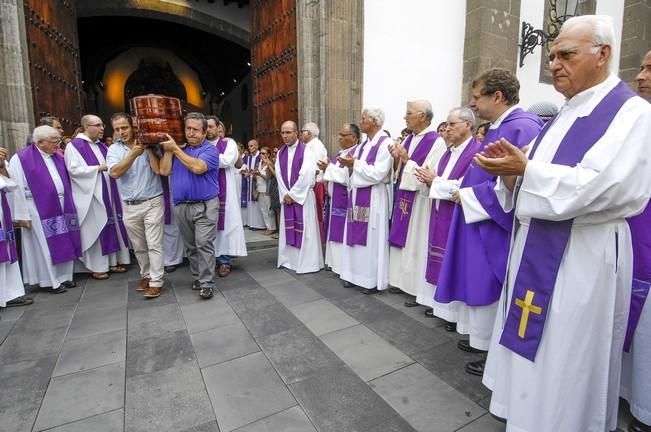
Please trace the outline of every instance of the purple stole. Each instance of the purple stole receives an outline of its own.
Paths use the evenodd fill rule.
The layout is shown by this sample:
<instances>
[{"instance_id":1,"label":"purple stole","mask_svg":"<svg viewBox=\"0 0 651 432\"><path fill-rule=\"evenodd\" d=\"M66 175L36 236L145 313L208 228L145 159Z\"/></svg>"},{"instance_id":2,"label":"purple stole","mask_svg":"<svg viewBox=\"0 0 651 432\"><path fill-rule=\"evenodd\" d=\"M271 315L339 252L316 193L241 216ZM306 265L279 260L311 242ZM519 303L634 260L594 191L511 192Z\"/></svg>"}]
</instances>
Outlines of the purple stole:
<instances>
[{"instance_id":1,"label":"purple stole","mask_svg":"<svg viewBox=\"0 0 651 432\"><path fill-rule=\"evenodd\" d=\"M432 284L437 284L442 262L445 252L445 247L448 237L449 229L456 203L445 200L439 200L439 205L437 210L436 205L436 200L432 200L428 234L428 252L425 279ZM474 156L482 144L473 137L467 145L460 156L449 174L448 179L452 180L461 178L465 175L469 168ZM448 149L440 159L437 169L437 174L444 172L451 157L451 151Z\"/></svg>"},{"instance_id":2,"label":"purple stole","mask_svg":"<svg viewBox=\"0 0 651 432\"><path fill-rule=\"evenodd\" d=\"M514 286L514 290L501 338L500 343L512 351L533 362L543 335L543 331L549 305L551 301L558 272L571 232L573 220L553 221L532 218L530 224ZM635 95L621 80L599 103L589 116L577 118L561 142L551 163L568 166L574 166L579 163L594 144L601 138L624 103ZM549 128L550 120L539 135L532 149L530 158L533 158L539 144Z\"/></svg>"},{"instance_id":3,"label":"purple stole","mask_svg":"<svg viewBox=\"0 0 651 432\"><path fill-rule=\"evenodd\" d=\"M295 202L288 205L283 202L283 213L285 225L285 235L286 245L295 247L300 249L302 246L302 242L304 226L303 219L303 206ZM282 179L289 191L298 179L303 160L306 146L303 142L299 141L293 158L291 167L288 167L288 145L283 146L278 153L279 163Z\"/></svg>"},{"instance_id":4,"label":"purple stole","mask_svg":"<svg viewBox=\"0 0 651 432\"><path fill-rule=\"evenodd\" d=\"M110 178L110 192L103 173L97 172L102 182L102 197L107 216L107 222L100 234L100 242L103 256L119 251L120 247L112 211L111 206L112 201L115 206L119 229L125 245L128 245L128 237L122 219L121 197L120 198L115 179ZM101 165L91 148L89 143L81 138L75 138L70 142L80 154L88 166L96 166ZM98 142L98 146L105 159L108 149L103 143Z\"/></svg>"},{"instance_id":5,"label":"purple stole","mask_svg":"<svg viewBox=\"0 0 651 432\"><path fill-rule=\"evenodd\" d=\"M253 177L242 177L241 200L241 208L247 208L248 201L258 201L253 195ZM248 154L243 157L243 160L249 170L255 169L259 166L260 160L260 154L257 156L252 156ZM251 191L249 191L249 179L251 184ZM253 160L253 166L250 165Z\"/></svg>"},{"instance_id":6,"label":"purple stole","mask_svg":"<svg viewBox=\"0 0 651 432\"><path fill-rule=\"evenodd\" d=\"M346 186L333 182L332 201L329 213L329 233L328 240L334 242L339 243L343 242L344 231L348 206L348 190ZM337 161L337 157L341 154L345 154L349 156L353 155L358 146L357 144L351 148L333 157L331 162L339 167L343 166Z\"/></svg>"},{"instance_id":7,"label":"purple stole","mask_svg":"<svg viewBox=\"0 0 651 432\"><path fill-rule=\"evenodd\" d=\"M227 190L226 181L226 168L220 167L218 171L218 182L219 188L218 195L219 205L217 226L217 230L222 231L224 230L225 219L226 199ZM226 149L227 145L227 141L223 138L219 138L216 147L220 155L224 153Z\"/></svg>"},{"instance_id":8,"label":"purple stole","mask_svg":"<svg viewBox=\"0 0 651 432\"><path fill-rule=\"evenodd\" d=\"M369 221L372 186L357 188L354 204L352 197L352 190L348 201L347 212L346 243L348 246L359 245L365 246L367 242L368 221ZM385 135L380 137L376 145L371 148L368 153L365 160L367 164L374 165L380 145L389 137ZM365 147L368 142L368 138L360 147L358 153L358 158L361 158Z\"/></svg>"},{"instance_id":9,"label":"purple stole","mask_svg":"<svg viewBox=\"0 0 651 432\"><path fill-rule=\"evenodd\" d=\"M4 263L8 262L13 263L18 259L17 254L15 238L13 227L13 222L9 205L6 197L6 193L4 190L0 190L0 205L2 206L3 216L2 220L0 222L0 263Z\"/></svg>"},{"instance_id":10,"label":"purple stole","mask_svg":"<svg viewBox=\"0 0 651 432\"><path fill-rule=\"evenodd\" d=\"M65 165L64 158L56 152L51 156L64 187L64 198L62 210L56 187L51 176L47 175L48 169L36 145L32 145L23 149L17 154L20 161L37 210L47 243L53 265L75 260L82 255L79 221L72 197L71 181Z\"/></svg>"},{"instance_id":11,"label":"purple stole","mask_svg":"<svg viewBox=\"0 0 651 432\"><path fill-rule=\"evenodd\" d=\"M170 201L171 203L171 194L169 182L169 177L160 175L160 179L163 192L164 206L164 225L171 225L171 217L172 213L171 206Z\"/></svg>"},{"instance_id":12,"label":"purple stole","mask_svg":"<svg viewBox=\"0 0 651 432\"><path fill-rule=\"evenodd\" d=\"M397 189L396 199L395 197L390 231L389 236L389 244L394 247L400 248L404 248L406 242L413 203L415 198L416 192ZM420 167L424 162L438 136L435 131L429 131L421 140L412 154L410 158ZM404 145L408 152L414 135L412 133L407 139ZM400 185L404 165L400 170L396 184Z\"/></svg>"}]
</instances>

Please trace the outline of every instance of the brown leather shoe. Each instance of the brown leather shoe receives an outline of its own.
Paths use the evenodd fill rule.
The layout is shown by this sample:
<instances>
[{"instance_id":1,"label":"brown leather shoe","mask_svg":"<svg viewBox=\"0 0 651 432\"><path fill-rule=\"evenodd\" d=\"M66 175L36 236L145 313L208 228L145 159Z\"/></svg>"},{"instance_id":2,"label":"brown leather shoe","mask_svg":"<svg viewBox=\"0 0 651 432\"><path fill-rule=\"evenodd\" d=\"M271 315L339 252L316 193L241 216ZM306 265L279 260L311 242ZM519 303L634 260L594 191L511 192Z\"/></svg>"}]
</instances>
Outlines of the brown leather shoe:
<instances>
[{"instance_id":1,"label":"brown leather shoe","mask_svg":"<svg viewBox=\"0 0 651 432\"><path fill-rule=\"evenodd\" d=\"M144 297L148 299L153 298L159 297L161 295L162 291L162 287L150 287L144 292Z\"/></svg>"},{"instance_id":2,"label":"brown leather shoe","mask_svg":"<svg viewBox=\"0 0 651 432\"><path fill-rule=\"evenodd\" d=\"M148 278L143 278L138 284L136 291L144 291L148 289L149 287L149 283L150 279Z\"/></svg>"},{"instance_id":3,"label":"brown leather shoe","mask_svg":"<svg viewBox=\"0 0 651 432\"><path fill-rule=\"evenodd\" d=\"M230 272L230 266L226 264L221 264L218 269L218 273L217 271L219 277L223 277L227 276Z\"/></svg>"}]
</instances>

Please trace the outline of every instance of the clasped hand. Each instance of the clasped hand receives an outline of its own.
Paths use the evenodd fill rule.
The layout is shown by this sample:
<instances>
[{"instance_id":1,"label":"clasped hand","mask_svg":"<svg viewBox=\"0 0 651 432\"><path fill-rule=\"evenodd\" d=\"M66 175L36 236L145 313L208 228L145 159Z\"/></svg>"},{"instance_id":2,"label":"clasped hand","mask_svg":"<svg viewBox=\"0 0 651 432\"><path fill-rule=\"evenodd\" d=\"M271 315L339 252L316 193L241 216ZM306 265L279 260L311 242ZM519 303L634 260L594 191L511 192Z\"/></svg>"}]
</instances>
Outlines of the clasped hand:
<instances>
[{"instance_id":1,"label":"clasped hand","mask_svg":"<svg viewBox=\"0 0 651 432\"><path fill-rule=\"evenodd\" d=\"M493 142L486 145L481 153L476 154L474 159L477 164L486 171L497 176L521 176L524 174L528 159L525 153L527 148L520 149L503 138L498 141Z\"/></svg>"},{"instance_id":2,"label":"clasped hand","mask_svg":"<svg viewBox=\"0 0 651 432\"><path fill-rule=\"evenodd\" d=\"M415 168L415 176L418 181L427 185L428 187L432 185L433 179L437 177L436 171L431 169L428 167L421 168Z\"/></svg>"}]
</instances>

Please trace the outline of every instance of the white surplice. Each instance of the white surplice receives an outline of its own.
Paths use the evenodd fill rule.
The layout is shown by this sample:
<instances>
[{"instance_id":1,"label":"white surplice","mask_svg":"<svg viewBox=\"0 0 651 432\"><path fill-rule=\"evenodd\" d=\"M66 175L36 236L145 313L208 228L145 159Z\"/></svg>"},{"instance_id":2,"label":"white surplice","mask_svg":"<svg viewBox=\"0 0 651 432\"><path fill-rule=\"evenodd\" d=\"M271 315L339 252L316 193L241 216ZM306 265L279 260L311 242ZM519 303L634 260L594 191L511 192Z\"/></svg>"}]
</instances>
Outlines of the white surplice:
<instances>
[{"instance_id":1,"label":"white surplice","mask_svg":"<svg viewBox=\"0 0 651 432\"><path fill-rule=\"evenodd\" d=\"M328 183L328 193L330 201L330 209L332 209L333 185L336 183L344 186L348 191L350 187L350 176L348 168L340 166L335 163L330 163L326 169L323 176L323 180ZM343 243L336 242L328 240L326 243L325 264L331 268L334 273L340 274L340 267ZM345 149L338 152L338 157L350 151L350 149ZM332 229L332 222L330 219L329 224L330 229Z\"/></svg>"},{"instance_id":2,"label":"white surplice","mask_svg":"<svg viewBox=\"0 0 651 432\"><path fill-rule=\"evenodd\" d=\"M315 172L319 171L316 175L316 182L324 182L324 172L320 170L316 164L319 160L320 161L328 160L328 155L327 150L324 144L318 137L315 137L306 144L306 149L312 152L315 163Z\"/></svg>"},{"instance_id":3,"label":"white surplice","mask_svg":"<svg viewBox=\"0 0 651 432\"><path fill-rule=\"evenodd\" d=\"M651 307L651 295L645 301L629 352L623 353L621 391L621 396L629 402L631 412L635 418L647 425L651 425Z\"/></svg>"},{"instance_id":4,"label":"white surplice","mask_svg":"<svg viewBox=\"0 0 651 432\"><path fill-rule=\"evenodd\" d=\"M31 229L21 228L22 260L24 282L29 285L38 285L43 288L48 287L56 289L64 282L73 280L73 270L74 260L54 265L37 208L24 172L20 158L16 154L11 161L10 170L12 178L18 183L19 187L14 193L21 198L17 201L24 203L24 209L25 217L20 217L21 220L31 220ZM58 194L60 204L62 209L64 205L64 185L54 162L51 156L39 150L39 154L43 159L48 171L42 175L50 175Z\"/></svg>"},{"instance_id":5,"label":"white surplice","mask_svg":"<svg viewBox=\"0 0 651 432\"><path fill-rule=\"evenodd\" d=\"M21 296L25 295L22 277L20 269L19 261L12 263L8 262L0 263L0 307L5 307L7 302ZM11 209L14 202L13 192L19 187L17 183L13 179L0 175L0 189L8 195L6 197ZM2 207L0 204L0 221L4 221L4 216ZM14 217L14 220L23 220L24 215L21 219Z\"/></svg>"},{"instance_id":6,"label":"white surplice","mask_svg":"<svg viewBox=\"0 0 651 432\"><path fill-rule=\"evenodd\" d=\"M276 158L275 169L281 206L278 251L278 267L284 267L294 271L299 274L304 273L318 272L324 264L316 212L315 199L313 188L315 182L314 169L315 164L312 153L306 149L297 181L291 188L286 185L281 174L280 165L280 157ZM303 221L304 227L301 249L286 245L283 197L288 194L297 203L303 206ZM287 161L288 179L291 174L292 163L296 149L296 142L287 151Z\"/></svg>"},{"instance_id":7,"label":"white surplice","mask_svg":"<svg viewBox=\"0 0 651 432\"><path fill-rule=\"evenodd\" d=\"M420 183L415 176L415 170L420 167L415 161L409 160L404 166L401 182L397 189L416 192L412 206L405 246L403 248L389 247L390 261L389 283L410 295L418 296L418 287L425 283L425 268L428 250L428 233L431 208L431 201L427 185ZM424 162L430 165L435 170L441 156L446 152L445 141L440 137L434 142ZM411 157L418 145L427 133L435 131L435 127L431 125L413 137L407 154Z\"/></svg>"},{"instance_id":8,"label":"white surplice","mask_svg":"<svg viewBox=\"0 0 651 432\"><path fill-rule=\"evenodd\" d=\"M528 162L515 205L515 214L519 225L511 249L507 276L508 286L502 291L483 379L484 384L493 391L490 407L492 413L507 420L507 431L547 432L608 431L616 429L622 348L628 317L632 271L632 253L630 231L625 219L643 211L651 192L651 172L648 168L651 137L651 105L637 97L628 100L619 111L605 133L574 168L550 163L562 139L577 118L588 116L596 105L620 80L612 74L607 80L571 98L565 105L541 142L532 161ZM504 322L528 231L531 218L550 220L574 220L568 244L561 262L535 362L531 362L499 344ZM496 192L501 204L507 212L513 207L513 195L498 181Z\"/></svg>"},{"instance_id":9,"label":"white surplice","mask_svg":"<svg viewBox=\"0 0 651 432\"><path fill-rule=\"evenodd\" d=\"M360 155L361 144L356 151L356 157L350 179L351 193L351 198L355 202L358 188L371 187L371 199L368 219L367 238L367 245L345 245L346 240L348 224L344 233L344 244L341 255L340 274L341 279L363 288L383 290L387 288L389 281L389 253L388 249L389 217L391 206L389 190L393 160L388 149L391 139L387 137L379 146L374 165L366 164L366 158L371 149L377 145L381 137L386 136L386 132L380 131L365 145Z\"/></svg>"},{"instance_id":10,"label":"white surplice","mask_svg":"<svg viewBox=\"0 0 651 432\"><path fill-rule=\"evenodd\" d=\"M228 142L223 153L219 155L219 167L225 169L226 185L226 196L224 230L216 230L216 236L214 242L215 252L215 256L227 255L234 256L247 256L247 250L240 210L240 197L237 193L236 183L235 166L239 156L237 145L235 141L229 138L223 138Z\"/></svg>"},{"instance_id":11,"label":"white surplice","mask_svg":"<svg viewBox=\"0 0 651 432\"><path fill-rule=\"evenodd\" d=\"M248 187L247 192L247 205L246 209L242 209L246 214L246 218L243 219L244 224L252 228L261 229L266 229L259 202L253 199L253 193L255 190L254 182L260 181L259 177L255 177L249 173L246 178ZM246 164L242 167L250 170L257 169L256 162L262 159L259 151L255 154L250 156L248 165Z\"/></svg>"},{"instance_id":12,"label":"white surplice","mask_svg":"<svg viewBox=\"0 0 651 432\"><path fill-rule=\"evenodd\" d=\"M107 171L100 173L97 166L88 166L83 158L73 145L67 145L65 152L65 162L71 179L73 196L80 224L82 251L82 256L79 261L84 265L75 270L95 272L108 272L110 266L115 266L119 264L130 264L128 245L125 245L120 231L114 203L112 201L110 206L116 223L115 227L120 247L119 251L103 256L99 236L107 221L107 217L102 194L102 182L99 175L103 175L110 195L110 177ZM105 159L98 145L83 134L79 134L76 138L81 138L87 141L100 164L106 164Z\"/></svg>"},{"instance_id":13,"label":"white surplice","mask_svg":"<svg viewBox=\"0 0 651 432\"><path fill-rule=\"evenodd\" d=\"M472 136L456 147L450 147L451 154L447 164L443 173L437 173L437 177L433 180L430 188L425 189L429 197L434 200L437 210L440 200L452 201L452 194L458 190L463 178L457 179L448 179L451 172L472 138ZM416 300L419 304L431 307L435 305L434 298L436 285L429 283L425 278L429 249L426 245L422 260L419 266L423 266L419 270L423 276L416 288L417 292L416 296ZM441 156L440 155L436 160L432 159L426 161L426 165L436 173ZM429 239L429 216L427 222L428 229L426 235ZM419 193L423 193L423 189L419 187ZM432 200L430 200L430 217ZM434 157L438 156L437 152ZM408 178L414 177L410 175Z\"/></svg>"}]
</instances>

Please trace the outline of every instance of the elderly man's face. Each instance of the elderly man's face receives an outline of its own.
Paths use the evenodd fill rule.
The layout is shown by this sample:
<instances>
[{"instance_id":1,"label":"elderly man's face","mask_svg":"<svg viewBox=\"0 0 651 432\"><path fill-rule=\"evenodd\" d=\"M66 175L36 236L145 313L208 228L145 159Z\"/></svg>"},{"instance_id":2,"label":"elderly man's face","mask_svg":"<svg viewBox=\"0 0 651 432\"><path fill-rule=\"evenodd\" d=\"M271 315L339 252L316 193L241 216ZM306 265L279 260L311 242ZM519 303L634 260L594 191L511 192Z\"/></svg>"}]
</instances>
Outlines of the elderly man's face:
<instances>
[{"instance_id":1,"label":"elderly man's face","mask_svg":"<svg viewBox=\"0 0 651 432\"><path fill-rule=\"evenodd\" d=\"M206 136L206 130L203 129L203 121L199 119L187 119L185 122L185 135L187 143L191 146L197 146L201 144L204 140Z\"/></svg>"},{"instance_id":2,"label":"elderly man's face","mask_svg":"<svg viewBox=\"0 0 651 432\"><path fill-rule=\"evenodd\" d=\"M651 103L651 50L646 55L642 63L640 72L635 78L637 83L639 95L644 98Z\"/></svg>"},{"instance_id":3,"label":"elderly man's face","mask_svg":"<svg viewBox=\"0 0 651 432\"><path fill-rule=\"evenodd\" d=\"M406 123L406 128L413 130L419 130L423 128L419 127L424 123L425 114L421 111L417 110L413 105L407 105L407 108L404 117L403 117Z\"/></svg>"},{"instance_id":4,"label":"elderly man's face","mask_svg":"<svg viewBox=\"0 0 651 432\"><path fill-rule=\"evenodd\" d=\"M360 121L359 125L360 129L362 132L367 134L372 131L375 126L375 122L373 120L368 114L367 112L362 112Z\"/></svg>"},{"instance_id":5,"label":"elderly man's face","mask_svg":"<svg viewBox=\"0 0 651 432\"><path fill-rule=\"evenodd\" d=\"M93 141L93 142L102 138L104 133L105 126L103 122L100 118L96 116L92 116L90 119L90 123L84 126L84 134Z\"/></svg>"},{"instance_id":6,"label":"elderly man's face","mask_svg":"<svg viewBox=\"0 0 651 432\"><path fill-rule=\"evenodd\" d=\"M208 119L207 121L208 125L206 133L206 138L211 141L217 139L218 135L218 126L214 119Z\"/></svg>"},{"instance_id":7,"label":"elderly man's face","mask_svg":"<svg viewBox=\"0 0 651 432\"><path fill-rule=\"evenodd\" d=\"M339 144L342 149L347 149L352 147L356 143L356 139L351 130L349 126L345 125L340 130L338 137Z\"/></svg>"},{"instance_id":8,"label":"elderly man's face","mask_svg":"<svg viewBox=\"0 0 651 432\"><path fill-rule=\"evenodd\" d=\"M302 129L300 134L301 140L305 143L309 142L310 141L314 138L314 136L310 131L306 129Z\"/></svg>"},{"instance_id":9,"label":"elderly man's face","mask_svg":"<svg viewBox=\"0 0 651 432\"><path fill-rule=\"evenodd\" d=\"M43 140L38 141L37 145L39 149L45 153L52 155L58 150L61 142L61 135L58 133L54 134Z\"/></svg>"},{"instance_id":10,"label":"elderly man's face","mask_svg":"<svg viewBox=\"0 0 651 432\"><path fill-rule=\"evenodd\" d=\"M298 132L291 123L284 123L281 127L281 136L283 140L284 144L292 146L298 138Z\"/></svg>"},{"instance_id":11,"label":"elderly man's face","mask_svg":"<svg viewBox=\"0 0 651 432\"><path fill-rule=\"evenodd\" d=\"M472 127L469 121L460 119L459 115L455 112L448 115L447 119L446 132L444 139L448 144L455 147L463 143L471 134Z\"/></svg>"},{"instance_id":12,"label":"elderly man's face","mask_svg":"<svg viewBox=\"0 0 651 432\"><path fill-rule=\"evenodd\" d=\"M248 150L251 155L255 154L258 150L259 145L258 145L257 141L253 140L249 141L247 146L248 148Z\"/></svg>"},{"instance_id":13,"label":"elderly man's face","mask_svg":"<svg viewBox=\"0 0 651 432\"><path fill-rule=\"evenodd\" d=\"M600 75L605 63L606 69L611 47L604 45L595 45L592 41L593 32L590 26L580 24L561 33L554 41L551 46L549 56L554 88L568 99L579 93L598 84Z\"/></svg>"}]
</instances>

